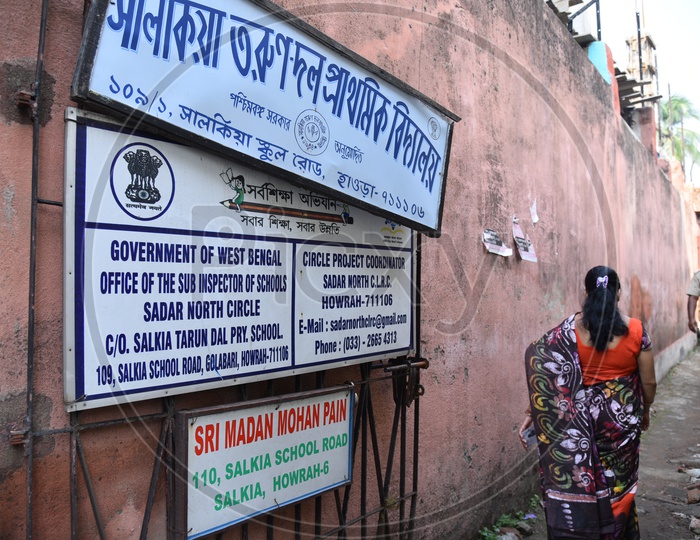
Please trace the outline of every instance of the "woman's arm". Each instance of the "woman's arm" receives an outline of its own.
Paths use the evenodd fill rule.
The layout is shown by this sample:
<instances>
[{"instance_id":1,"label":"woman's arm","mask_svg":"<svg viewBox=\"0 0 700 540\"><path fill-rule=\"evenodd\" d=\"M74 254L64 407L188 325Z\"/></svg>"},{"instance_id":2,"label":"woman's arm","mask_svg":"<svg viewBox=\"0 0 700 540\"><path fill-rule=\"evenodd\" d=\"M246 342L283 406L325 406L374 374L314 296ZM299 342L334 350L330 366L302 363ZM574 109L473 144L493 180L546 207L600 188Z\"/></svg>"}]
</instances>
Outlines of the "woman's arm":
<instances>
[{"instance_id":1,"label":"woman's arm","mask_svg":"<svg viewBox=\"0 0 700 540\"><path fill-rule=\"evenodd\" d=\"M642 350L637 359L638 368L642 385L642 389L644 400L644 406L642 424L642 430L646 430L649 426L649 413L650 407L654 400L657 386L655 372L654 360L652 350Z\"/></svg>"},{"instance_id":2,"label":"woman's arm","mask_svg":"<svg viewBox=\"0 0 700 540\"><path fill-rule=\"evenodd\" d=\"M697 322L695 317L698 300L698 296L688 295L687 307L688 325L688 329L696 333L698 332Z\"/></svg>"}]
</instances>

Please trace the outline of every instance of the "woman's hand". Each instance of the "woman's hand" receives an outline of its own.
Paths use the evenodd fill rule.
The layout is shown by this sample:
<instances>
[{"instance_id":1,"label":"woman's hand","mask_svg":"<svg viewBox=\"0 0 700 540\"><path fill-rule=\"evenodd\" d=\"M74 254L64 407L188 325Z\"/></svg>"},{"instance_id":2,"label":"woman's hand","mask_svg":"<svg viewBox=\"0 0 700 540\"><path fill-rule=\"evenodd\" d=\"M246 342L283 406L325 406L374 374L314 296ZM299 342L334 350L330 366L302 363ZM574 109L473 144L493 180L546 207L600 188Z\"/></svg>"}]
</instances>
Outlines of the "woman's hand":
<instances>
[{"instance_id":1,"label":"woman's hand","mask_svg":"<svg viewBox=\"0 0 700 540\"><path fill-rule=\"evenodd\" d=\"M642 420L641 425L641 429L642 431L646 431L649 427L650 423L650 408L648 407L644 407Z\"/></svg>"},{"instance_id":2,"label":"woman's hand","mask_svg":"<svg viewBox=\"0 0 700 540\"><path fill-rule=\"evenodd\" d=\"M533 423L531 415L526 413L526 414L518 432L521 444L527 450L528 447L526 437L525 439L524 431L528 429Z\"/></svg>"}]
</instances>

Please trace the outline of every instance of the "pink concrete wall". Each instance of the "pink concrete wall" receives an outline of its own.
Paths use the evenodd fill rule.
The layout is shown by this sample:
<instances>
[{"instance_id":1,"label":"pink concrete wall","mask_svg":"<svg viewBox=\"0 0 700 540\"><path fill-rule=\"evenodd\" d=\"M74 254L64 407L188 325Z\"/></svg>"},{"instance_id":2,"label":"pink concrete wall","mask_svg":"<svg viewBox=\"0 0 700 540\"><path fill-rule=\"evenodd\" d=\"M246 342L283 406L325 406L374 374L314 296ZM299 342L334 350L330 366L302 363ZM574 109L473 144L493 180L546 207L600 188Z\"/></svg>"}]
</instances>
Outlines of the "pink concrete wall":
<instances>
[{"instance_id":1,"label":"pink concrete wall","mask_svg":"<svg viewBox=\"0 0 700 540\"><path fill-rule=\"evenodd\" d=\"M477 529L505 509L520 508L533 485L532 458L521 450L515 432L526 402L522 355L526 345L579 306L584 272L596 263L615 266L623 279L622 307L645 320L659 351L685 336L684 287L696 262L696 225L693 213L614 110L611 89L542 1L446 2L324 2L288 0L281 4L324 32L458 114L463 119L455 126L441 238L424 240L421 352L432 364L423 375L419 517L419 538L475 537ZM3 2L6 30L0 39L0 189L2 193L0 279L0 538L24 537L25 473L22 447L8 445L9 431L21 427L25 411L31 160L31 128L27 116L14 105L15 91L28 88L33 79L41 3L9 0ZM110 539L137 537L141 523L159 425L152 421L144 425L104 429L83 435L103 519ZM63 428L70 424L62 403L62 216L59 208L43 205L39 208L37 246L35 429ZM51 200L62 200L63 118L80 43L83 1L69 0L50 3L45 64L45 91L42 97L39 196ZM68 436L57 435L35 439L34 535L40 538L65 538L70 530ZM518 215L538 254L538 264L487 254L479 239L484 228L493 228L509 240L512 214ZM80 478L78 522L84 539L96 536L89 501ZM150 530L152 539L165 537L164 485L160 482ZM226 398L226 391L182 398L181 408ZM87 414L82 422L112 417L122 412L106 410ZM160 402L147 402L127 414L160 411ZM535 226L528 217L535 201L540 220ZM380 429L386 438L391 419L380 418ZM380 389L389 401L391 388Z\"/></svg>"}]
</instances>

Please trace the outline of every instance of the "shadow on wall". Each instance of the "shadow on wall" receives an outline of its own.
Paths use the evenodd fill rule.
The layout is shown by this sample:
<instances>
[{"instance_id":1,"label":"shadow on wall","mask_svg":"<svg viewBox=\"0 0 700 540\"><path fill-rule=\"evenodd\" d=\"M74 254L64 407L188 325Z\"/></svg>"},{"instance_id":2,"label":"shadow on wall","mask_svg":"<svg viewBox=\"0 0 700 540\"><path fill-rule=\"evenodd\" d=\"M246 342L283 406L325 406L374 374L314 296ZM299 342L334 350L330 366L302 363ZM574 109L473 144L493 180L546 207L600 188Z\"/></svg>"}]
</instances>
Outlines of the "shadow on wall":
<instances>
[{"instance_id":1,"label":"shadow on wall","mask_svg":"<svg viewBox=\"0 0 700 540\"><path fill-rule=\"evenodd\" d=\"M635 318L640 319L643 323L647 323L651 317L651 297L649 292L643 289L639 276L633 275L631 279L630 290L629 316Z\"/></svg>"},{"instance_id":2,"label":"shadow on wall","mask_svg":"<svg viewBox=\"0 0 700 540\"><path fill-rule=\"evenodd\" d=\"M668 333L668 327L664 328L650 329L654 351L657 381L663 380L669 370L687 355L698 343L695 335L691 332L687 332L679 339L673 339ZM646 327L651 319L652 311L652 300L650 292L642 287L640 279L634 274L630 283L630 299L628 316L642 320Z\"/></svg>"}]
</instances>

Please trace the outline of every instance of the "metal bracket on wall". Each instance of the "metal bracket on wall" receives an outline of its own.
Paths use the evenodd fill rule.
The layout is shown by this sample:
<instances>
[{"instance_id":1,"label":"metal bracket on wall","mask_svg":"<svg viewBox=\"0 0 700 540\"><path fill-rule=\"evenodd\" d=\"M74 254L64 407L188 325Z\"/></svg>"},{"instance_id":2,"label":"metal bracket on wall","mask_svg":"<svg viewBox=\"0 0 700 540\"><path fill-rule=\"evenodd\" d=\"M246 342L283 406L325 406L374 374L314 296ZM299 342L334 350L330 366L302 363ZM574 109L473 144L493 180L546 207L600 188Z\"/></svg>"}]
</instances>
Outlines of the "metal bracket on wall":
<instances>
[{"instance_id":1,"label":"metal bracket on wall","mask_svg":"<svg viewBox=\"0 0 700 540\"><path fill-rule=\"evenodd\" d=\"M21 90L17 92L17 107L33 107L36 95L33 91Z\"/></svg>"},{"instance_id":2,"label":"metal bracket on wall","mask_svg":"<svg viewBox=\"0 0 700 540\"><path fill-rule=\"evenodd\" d=\"M9 441L11 445L17 446L26 444L28 434L28 430L11 430L9 433Z\"/></svg>"},{"instance_id":3,"label":"metal bracket on wall","mask_svg":"<svg viewBox=\"0 0 700 540\"><path fill-rule=\"evenodd\" d=\"M393 376L394 400L397 405L403 403L408 407L418 397L423 396L425 389L420 383L420 370L429 368L429 362L426 358L412 357L406 358L391 360L389 365L383 369L386 372L395 373L405 371L404 377Z\"/></svg>"}]
</instances>

